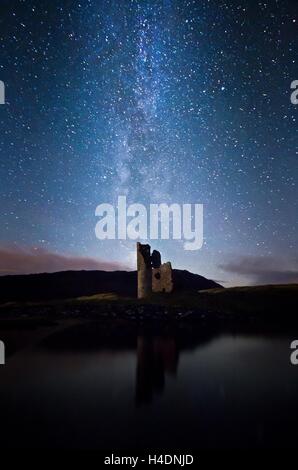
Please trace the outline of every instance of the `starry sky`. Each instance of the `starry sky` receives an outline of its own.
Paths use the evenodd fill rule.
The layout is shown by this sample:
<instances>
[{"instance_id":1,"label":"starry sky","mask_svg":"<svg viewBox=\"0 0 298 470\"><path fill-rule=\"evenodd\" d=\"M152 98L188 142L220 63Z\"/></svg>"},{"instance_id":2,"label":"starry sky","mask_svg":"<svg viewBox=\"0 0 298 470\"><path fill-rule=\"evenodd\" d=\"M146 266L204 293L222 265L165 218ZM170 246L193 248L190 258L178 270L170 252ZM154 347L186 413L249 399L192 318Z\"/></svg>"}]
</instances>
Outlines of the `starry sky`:
<instances>
[{"instance_id":1,"label":"starry sky","mask_svg":"<svg viewBox=\"0 0 298 470\"><path fill-rule=\"evenodd\" d=\"M104 201L115 205L118 195L126 195L129 203L204 203L204 245L200 251L185 251L181 242L172 240L154 241L151 245L162 252L163 261L171 260L173 267L190 270L221 282L224 286L273 282L298 282L297 221L297 157L297 125L298 107L290 103L290 83L298 78L297 56L298 46L298 6L296 0L239 1L203 0L68 0L62 1L0 0L0 79L5 83L6 104L0 106L0 274L100 267L106 269L135 268L135 245L134 241L98 240L95 236L95 207Z\"/></svg>"}]
</instances>

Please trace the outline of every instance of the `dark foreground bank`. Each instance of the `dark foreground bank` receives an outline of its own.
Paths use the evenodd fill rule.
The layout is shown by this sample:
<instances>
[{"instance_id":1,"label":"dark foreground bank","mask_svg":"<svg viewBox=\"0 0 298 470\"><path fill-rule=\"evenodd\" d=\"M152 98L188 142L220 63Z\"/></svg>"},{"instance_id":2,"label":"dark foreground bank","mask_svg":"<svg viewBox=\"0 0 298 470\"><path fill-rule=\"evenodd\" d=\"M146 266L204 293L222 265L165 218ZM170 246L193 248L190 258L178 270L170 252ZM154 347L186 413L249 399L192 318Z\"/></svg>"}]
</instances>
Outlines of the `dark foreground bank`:
<instances>
[{"instance_id":1,"label":"dark foreground bank","mask_svg":"<svg viewBox=\"0 0 298 470\"><path fill-rule=\"evenodd\" d=\"M122 454L125 449L141 454L165 452L192 453L207 449L264 448L296 448L298 436L297 416L298 369L290 363L290 342L298 336L298 327L292 326L290 331L279 331L268 326L264 329L255 324L235 325L183 321L151 322L130 320L108 316L100 318L65 318L42 324L28 325L19 329L8 324L0 333L9 349L5 365L0 367L0 412L3 431L0 444L0 449L94 449L107 453Z\"/></svg>"},{"instance_id":2,"label":"dark foreground bank","mask_svg":"<svg viewBox=\"0 0 298 470\"><path fill-rule=\"evenodd\" d=\"M0 367L0 414L5 432L1 435L0 448L95 449L107 454L134 450L139 455L150 450L154 455L157 451L196 453L206 449L265 448L295 448L298 437L297 415L298 369L291 362L291 343L298 338L297 303L297 285L250 288L218 289L201 292L186 292L151 297L147 302L110 293L72 299L3 303L0 308L0 338L5 344L5 365Z\"/></svg>"}]
</instances>

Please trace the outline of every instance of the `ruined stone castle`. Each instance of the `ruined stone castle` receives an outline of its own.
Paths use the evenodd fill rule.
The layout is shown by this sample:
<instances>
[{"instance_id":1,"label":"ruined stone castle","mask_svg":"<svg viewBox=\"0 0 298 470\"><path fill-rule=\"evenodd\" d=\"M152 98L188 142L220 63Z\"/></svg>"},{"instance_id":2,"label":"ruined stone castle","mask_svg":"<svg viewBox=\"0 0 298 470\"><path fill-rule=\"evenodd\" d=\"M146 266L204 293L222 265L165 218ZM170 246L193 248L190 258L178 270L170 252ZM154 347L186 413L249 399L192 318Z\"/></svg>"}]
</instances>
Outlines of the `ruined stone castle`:
<instances>
[{"instance_id":1,"label":"ruined stone castle","mask_svg":"<svg viewBox=\"0 0 298 470\"><path fill-rule=\"evenodd\" d=\"M151 255L151 248L149 244L145 244L137 243L137 261L138 283L138 298L142 299L148 297L153 292L163 292L170 293L173 289L173 274L171 264L171 262L161 263L161 255L157 250L153 250Z\"/></svg>"}]
</instances>

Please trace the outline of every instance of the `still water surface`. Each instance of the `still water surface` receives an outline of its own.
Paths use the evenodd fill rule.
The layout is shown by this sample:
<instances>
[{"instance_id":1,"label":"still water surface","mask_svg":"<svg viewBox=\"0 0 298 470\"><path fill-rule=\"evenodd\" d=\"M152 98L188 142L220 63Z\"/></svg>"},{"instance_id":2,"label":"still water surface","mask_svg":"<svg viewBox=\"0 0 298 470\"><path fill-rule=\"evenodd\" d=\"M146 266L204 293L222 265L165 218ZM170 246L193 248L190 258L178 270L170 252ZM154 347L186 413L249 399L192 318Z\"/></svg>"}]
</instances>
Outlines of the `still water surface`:
<instances>
[{"instance_id":1,"label":"still water surface","mask_svg":"<svg viewBox=\"0 0 298 470\"><path fill-rule=\"evenodd\" d=\"M258 334L205 334L187 341L187 334L182 340L175 334L156 334L137 332L126 341L116 335L106 341L96 341L96 328L89 326L93 332L91 336L77 328L70 328L66 337L58 333L32 347L15 352L0 369L0 414L2 423L7 423L1 431L1 447L50 447L116 449L126 448L157 449L189 449L251 447L296 447L298 435L298 367L290 364L290 343L294 338L286 335L270 337ZM79 336L79 345L75 347Z\"/></svg>"}]
</instances>

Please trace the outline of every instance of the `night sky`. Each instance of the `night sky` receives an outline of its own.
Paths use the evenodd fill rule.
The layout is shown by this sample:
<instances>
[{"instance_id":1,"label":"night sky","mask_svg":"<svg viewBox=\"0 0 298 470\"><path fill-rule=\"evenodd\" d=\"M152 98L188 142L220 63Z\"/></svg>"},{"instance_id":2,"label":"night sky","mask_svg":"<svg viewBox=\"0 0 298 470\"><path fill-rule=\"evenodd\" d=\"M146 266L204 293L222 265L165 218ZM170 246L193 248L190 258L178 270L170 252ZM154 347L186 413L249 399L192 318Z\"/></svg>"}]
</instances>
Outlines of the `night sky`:
<instances>
[{"instance_id":1,"label":"night sky","mask_svg":"<svg viewBox=\"0 0 298 470\"><path fill-rule=\"evenodd\" d=\"M128 203L204 203L204 247L197 251L185 251L180 241L155 241L151 246L161 250L163 261L171 260L174 267L202 274L227 285L274 282L298 282L297 219L297 160L298 156L297 129L298 107L290 103L291 82L298 79L298 5L296 0L241 1L197 0L39 1L0 1L0 78L6 86L6 104L0 106L0 274L86 267L133 268L135 261L135 242L99 241L95 236L95 207L102 202L115 203L118 195L127 195Z\"/></svg>"}]
</instances>

